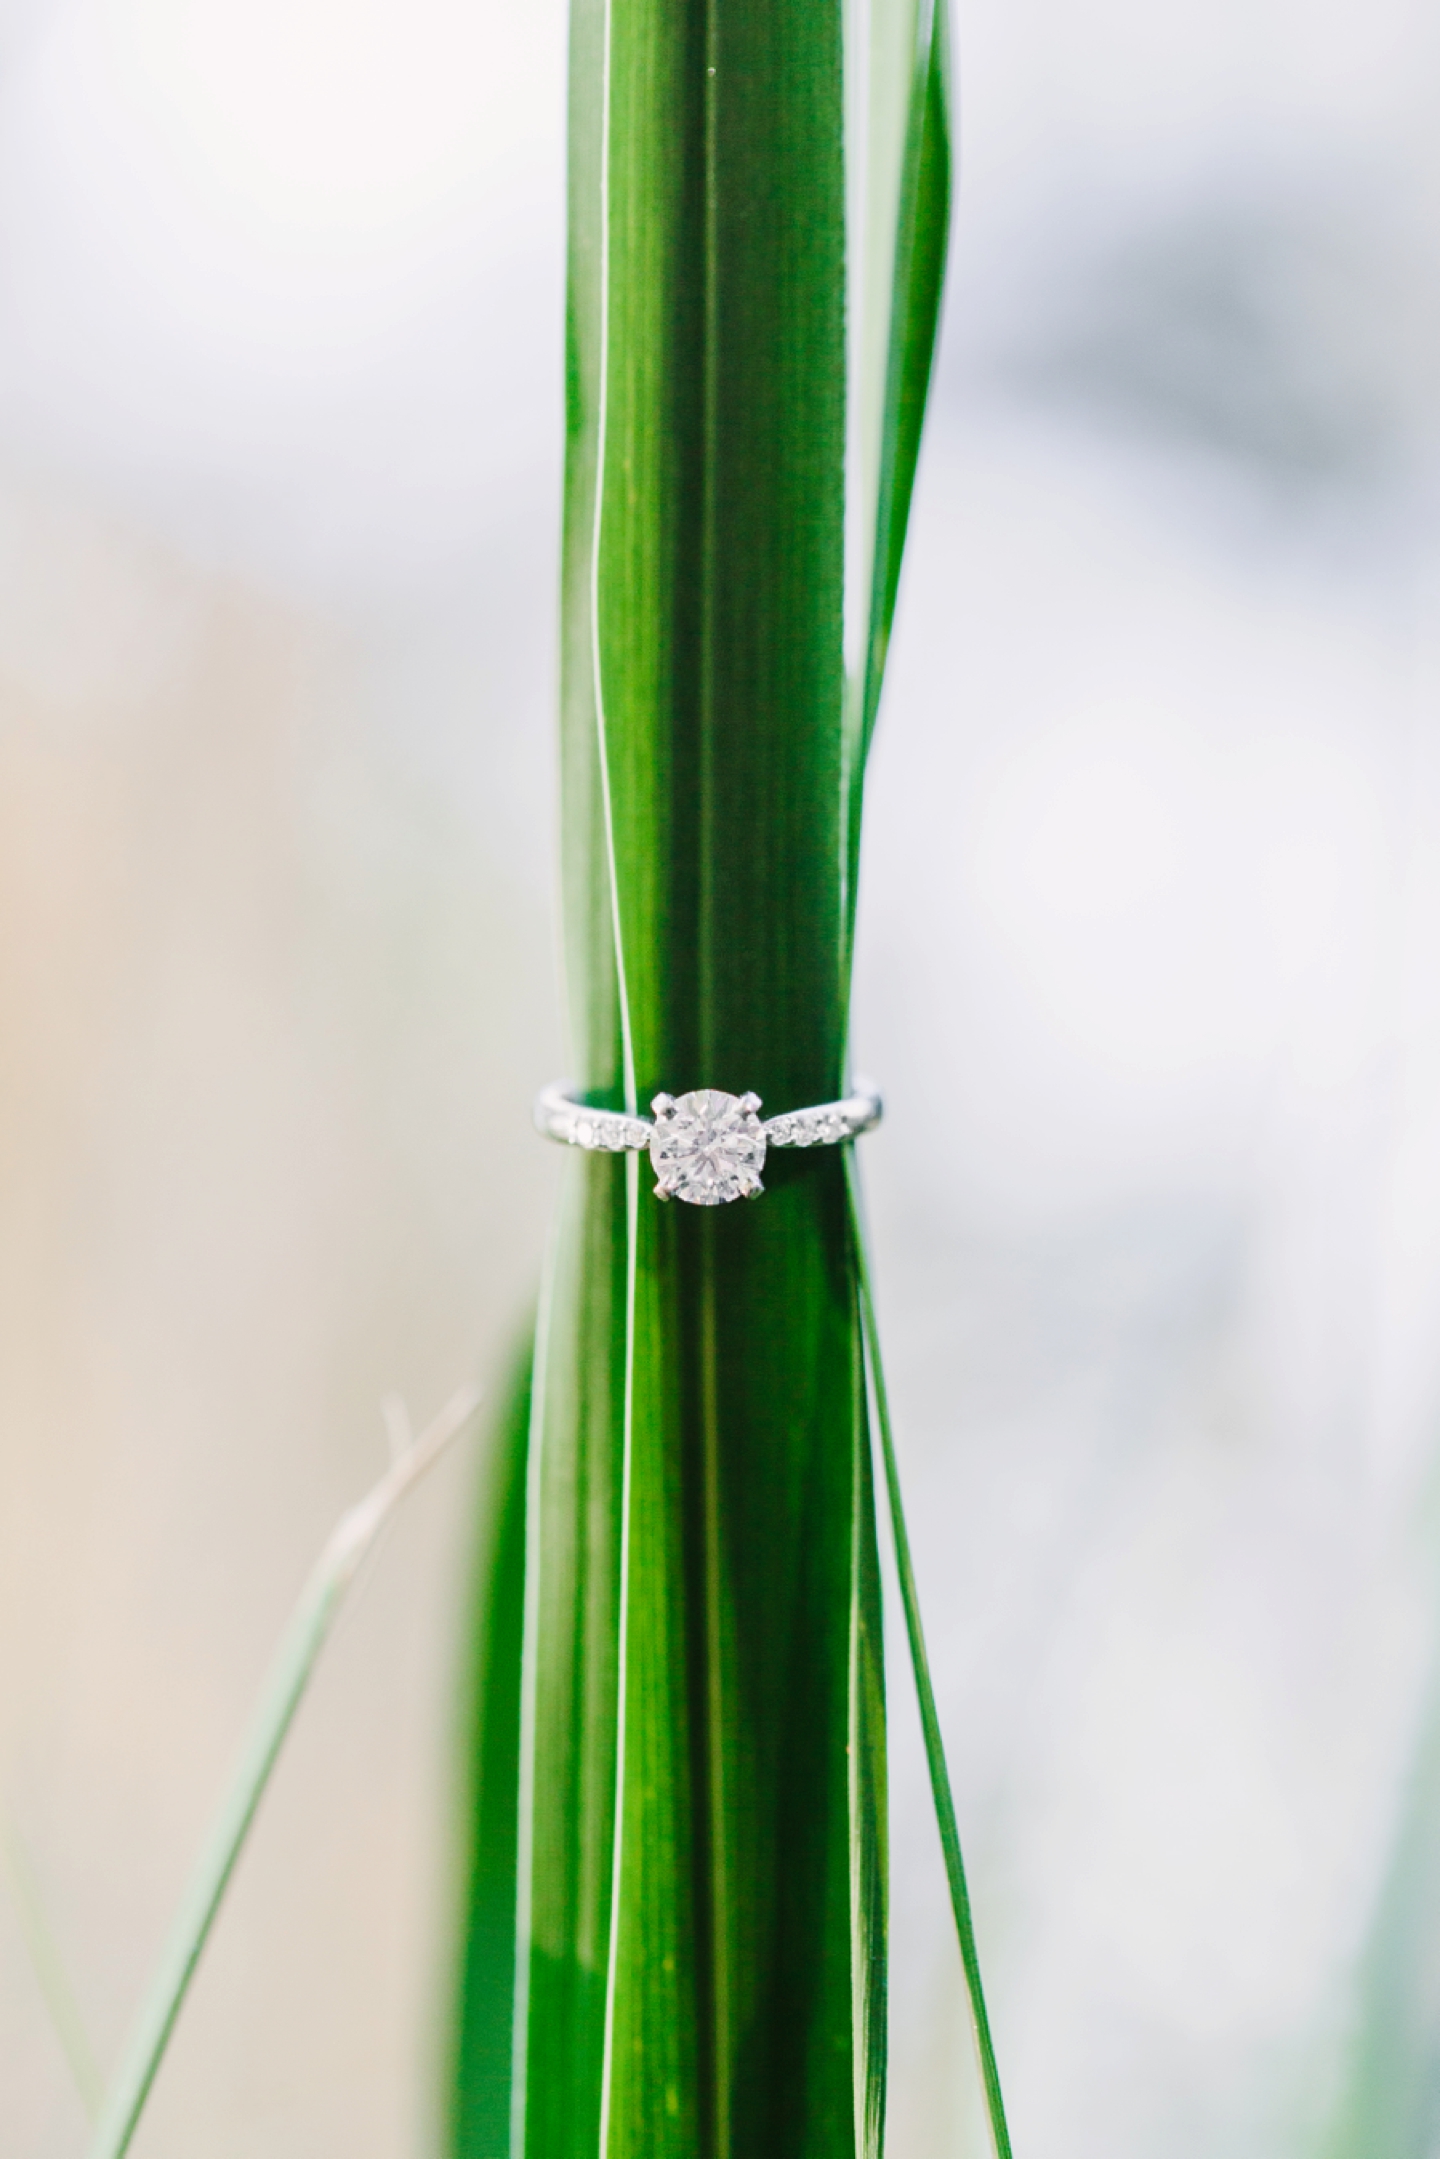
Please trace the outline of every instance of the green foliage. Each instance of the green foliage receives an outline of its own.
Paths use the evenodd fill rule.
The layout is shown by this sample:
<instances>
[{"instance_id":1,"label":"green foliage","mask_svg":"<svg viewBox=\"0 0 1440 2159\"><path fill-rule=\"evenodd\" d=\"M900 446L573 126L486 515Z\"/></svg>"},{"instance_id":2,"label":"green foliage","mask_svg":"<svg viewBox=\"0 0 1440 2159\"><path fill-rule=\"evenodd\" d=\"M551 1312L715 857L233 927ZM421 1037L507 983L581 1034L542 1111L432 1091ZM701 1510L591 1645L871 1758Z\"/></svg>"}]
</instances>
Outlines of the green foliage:
<instances>
[{"instance_id":1,"label":"green foliage","mask_svg":"<svg viewBox=\"0 0 1440 2159\"><path fill-rule=\"evenodd\" d=\"M658 1206L635 1158L570 1162L537 1373L520 1909L529 1951L516 1993L517 2152L827 2154L853 2148L856 2097L881 2075L874 2033L883 2002L883 1871L876 1852L851 1868L855 1839L876 1844L883 1822L883 1748L859 1674L879 1643L873 1545L857 1554L857 1506L871 1519L859 1324L838 1157L781 1159L760 1204L715 1212ZM715 11L623 0L574 11L570 412L566 527L563 766L568 945L578 1077L593 1100L634 1107L663 1086L753 1087L772 1111L838 1094L844 1063L842 787L845 429L843 76L839 8L763 0ZM855 1994L874 2002L852 2035Z\"/></svg>"},{"instance_id":2,"label":"green foliage","mask_svg":"<svg viewBox=\"0 0 1440 2159\"><path fill-rule=\"evenodd\" d=\"M450 2129L453 2148L463 2152L504 2152L509 2137L511 2010L514 1987L520 1688L525 1579L525 1483L531 1404L531 1345L527 1340L497 1424L483 1488L472 1667L464 1735L477 1741L465 1764L464 1791L468 1857Z\"/></svg>"},{"instance_id":3,"label":"green foliage","mask_svg":"<svg viewBox=\"0 0 1440 2159\"><path fill-rule=\"evenodd\" d=\"M848 962L858 887L864 766L878 715L939 325L950 217L952 168L946 0L879 0L871 15L869 166L865 345L856 388L862 449L853 483L875 515L866 521L868 590L864 643L851 679L846 768L857 777L847 790Z\"/></svg>"},{"instance_id":4,"label":"green foliage","mask_svg":"<svg viewBox=\"0 0 1440 2159\"><path fill-rule=\"evenodd\" d=\"M638 1156L569 1159L537 1337L526 1468L523 1642L509 1692L497 1636L475 1732L482 1769L452 2147L465 2158L869 2159L882 2145L885 2023L885 1754L880 1602L860 1259L842 1155L770 1155L763 1200L714 1210L658 1205ZM856 431L848 437L846 72L840 0L577 0L573 7L562 750L566 942L576 1076L588 1100L633 1111L660 1089L755 1089L771 1114L843 1091L862 764L879 697L937 318L950 186L943 34L932 5L876 6L870 55L870 282L881 280L883 335L859 356ZM867 524L863 655L849 685L845 665L847 487L858 488ZM516 1744L515 1949L497 1945L493 1916L512 1848L510 1821L489 1783ZM494 1586L484 1608L507 1631L517 1604ZM494 2063L510 2059L509 2123L502 2123ZM505 1528L496 1582L511 1579L518 1533Z\"/></svg>"}]
</instances>

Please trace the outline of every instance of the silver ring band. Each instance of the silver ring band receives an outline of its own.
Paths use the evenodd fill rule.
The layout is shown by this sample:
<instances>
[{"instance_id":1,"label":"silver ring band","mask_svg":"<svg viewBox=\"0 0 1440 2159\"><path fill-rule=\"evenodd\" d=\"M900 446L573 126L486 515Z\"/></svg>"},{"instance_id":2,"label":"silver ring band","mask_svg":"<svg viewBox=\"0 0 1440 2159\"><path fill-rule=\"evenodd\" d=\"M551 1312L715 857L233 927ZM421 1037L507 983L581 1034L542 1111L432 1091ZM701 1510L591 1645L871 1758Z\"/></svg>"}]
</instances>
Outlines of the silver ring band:
<instances>
[{"instance_id":1,"label":"silver ring band","mask_svg":"<svg viewBox=\"0 0 1440 2159\"><path fill-rule=\"evenodd\" d=\"M762 1189L759 1174L767 1147L802 1148L843 1143L874 1127L883 1115L880 1094L867 1082L857 1079L845 1099L785 1112L761 1123L759 1098L751 1093L737 1097L706 1088L675 1098L663 1093L653 1099L654 1120L585 1105L565 1083L548 1086L537 1097L534 1114L537 1127L548 1138L595 1152L651 1151L657 1174L656 1196L709 1205L756 1194Z\"/></svg>"}]
</instances>

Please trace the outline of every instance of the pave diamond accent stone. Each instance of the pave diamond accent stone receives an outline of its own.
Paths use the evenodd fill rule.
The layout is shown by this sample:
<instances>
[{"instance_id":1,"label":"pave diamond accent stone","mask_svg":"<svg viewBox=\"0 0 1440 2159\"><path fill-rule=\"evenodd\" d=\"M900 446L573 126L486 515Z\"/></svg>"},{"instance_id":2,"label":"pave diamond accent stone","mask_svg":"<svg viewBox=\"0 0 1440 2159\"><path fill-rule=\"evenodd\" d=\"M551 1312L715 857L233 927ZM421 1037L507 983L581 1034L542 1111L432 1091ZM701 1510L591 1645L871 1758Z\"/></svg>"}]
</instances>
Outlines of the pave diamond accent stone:
<instances>
[{"instance_id":1,"label":"pave diamond accent stone","mask_svg":"<svg viewBox=\"0 0 1440 2159\"><path fill-rule=\"evenodd\" d=\"M626 1118L616 1113L590 1114L581 1111L573 1120L570 1143L590 1150L618 1152L642 1148L648 1143L650 1127L642 1120Z\"/></svg>"},{"instance_id":2,"label":"pave diamond accent stone","mask_svg":"<svg viewBox=\"0 0 1440 2159\"><path fill-rule=\"evenodd\" d=\"M751 1093L738 1098L715 1089L701 1089L673 1098L660 1093L652 1104L656 1120L650 1142L651 1161L657 1175L656 1195L700 1205L716 1205L759 1193L767 1142L757 1114L761 1102Z\"/></svg>"},{"instance_id":3,"label":"pave diamond accent stone","mask_svg":"<svg viewBox=\"0 0 1440 2159\"><path fill-rule=\"evenodd\" d=\"M562 1087L545 1089L536 1102L536 1121L540 1130L550 1137L585 1150L615 1152L647 1148L652 1128L648 1120L571 1101Z\"/></svg>"},{"instance_id":4,"label":"pave diamond accent stone","mask_svg":"<svg viewBox=\"0 0 1440 2159\"><path fill-rule=\"evenodd\" d=\"M840 1143L872 1121L869 1104L858 1098L854 1102L823 1105L783 1115L768 1121L765 1128L768 1143L773 1146L802 1148Z\"/></svg>"}]
</instances>

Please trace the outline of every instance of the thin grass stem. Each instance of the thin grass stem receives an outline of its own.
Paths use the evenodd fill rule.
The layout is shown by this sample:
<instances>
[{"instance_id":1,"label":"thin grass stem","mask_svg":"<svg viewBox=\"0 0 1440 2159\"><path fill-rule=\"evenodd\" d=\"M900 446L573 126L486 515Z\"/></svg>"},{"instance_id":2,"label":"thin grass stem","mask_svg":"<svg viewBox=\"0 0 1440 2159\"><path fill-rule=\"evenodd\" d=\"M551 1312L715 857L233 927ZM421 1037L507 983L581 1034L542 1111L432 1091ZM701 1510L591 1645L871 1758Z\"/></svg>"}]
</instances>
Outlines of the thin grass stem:
<instances>
[{"instance_id":1,"label":"thin grass stem","mask_svg":"<svg viewBox=\"0 0 1440 2159\"><path fill-rule=\"evenodd\" d=\"M867 1364L877 1413L894 1549L933 1797L961 1955L992 2140L997 2159L1012 2159L1012 2150L986 2002L951 1784L928 1660L904 1511L872 1292L868 1252L853 1149L847 1149L847 1167Z\"/></svg>"},{"instance_id":2,"label":"thin grass stem","mask_svg":"<svg viewBox=\"0 0 1440 2159\"><path fill-rule=\"evenodd\" d=\"M535 1809L535 1755L542 1544L540 1529L543 1480L546 1391L559 1233L558 1220L551 1233L541 1285L532 1370L531 1411L526 1447L524 1606L522 1629L516 1840L516 1948L510 2037L511 2057L509 2152L516 2159L524 2153L529 2069L529 2008Z\"/></svg>"},{"instance_id":3,"label":"thin grass stem","mask_svg":"<svg viewBox=\"0 0 1440 2159\"><path fill-rule=\"evenodd\" d=\"M359 1503L342 1516L313 1570L278 1648L240 1760L193 1872L92 2137L87 2159L121 2159L130 2145L247 1836L302 1697L349 1586L399 1502L472 1418L481 1397L475 1388L460 1391Z\"/></svg>"}]
</instances>

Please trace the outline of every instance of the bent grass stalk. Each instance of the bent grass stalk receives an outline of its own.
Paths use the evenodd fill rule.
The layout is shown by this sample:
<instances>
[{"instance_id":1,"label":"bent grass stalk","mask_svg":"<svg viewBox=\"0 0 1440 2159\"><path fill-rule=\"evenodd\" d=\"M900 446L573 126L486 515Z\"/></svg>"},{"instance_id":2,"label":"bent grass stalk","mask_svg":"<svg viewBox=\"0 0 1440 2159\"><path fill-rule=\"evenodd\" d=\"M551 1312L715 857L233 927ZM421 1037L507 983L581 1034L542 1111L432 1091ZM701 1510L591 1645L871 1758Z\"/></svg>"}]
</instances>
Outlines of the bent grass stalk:
<instances>
[{"instance_id":1,"label":"bent grass stalk","mask_svg":"<svg viewBox=\"0 0 1440 2159\"><path fill-rule=\"evenodd\" d=\"M1011 2159L1012 2150L985 1996L968 1886L944 1744L927 1653L907 1529L872 1290L867 1239L858 1181L852 1158L849 1168L852 1213L869 1375L879 1431L893 1545L934 1804L959 1945L990 2131L997 2159Z\"/></svg>"},{"instance_id":2,"label":"bent grass stalk","mask_svg":"<svg viewBox=\"0 0 1440 2159\"><path fill-rule=\"evenodd\" d=\"M236 1865L299 1704L349 1588L398 1504L468 1423L480 1403L479 1391L468 1387L457 1394L412 1444L396 1450L390 1469L338 1523L315 1566L278 1647L239 1762L193 1872L95 2128L87 2159L121 2159L130 2145ZM396 1421L392 1409L388 1417L394 1439Z\"/></svg>"}]
</instances>

